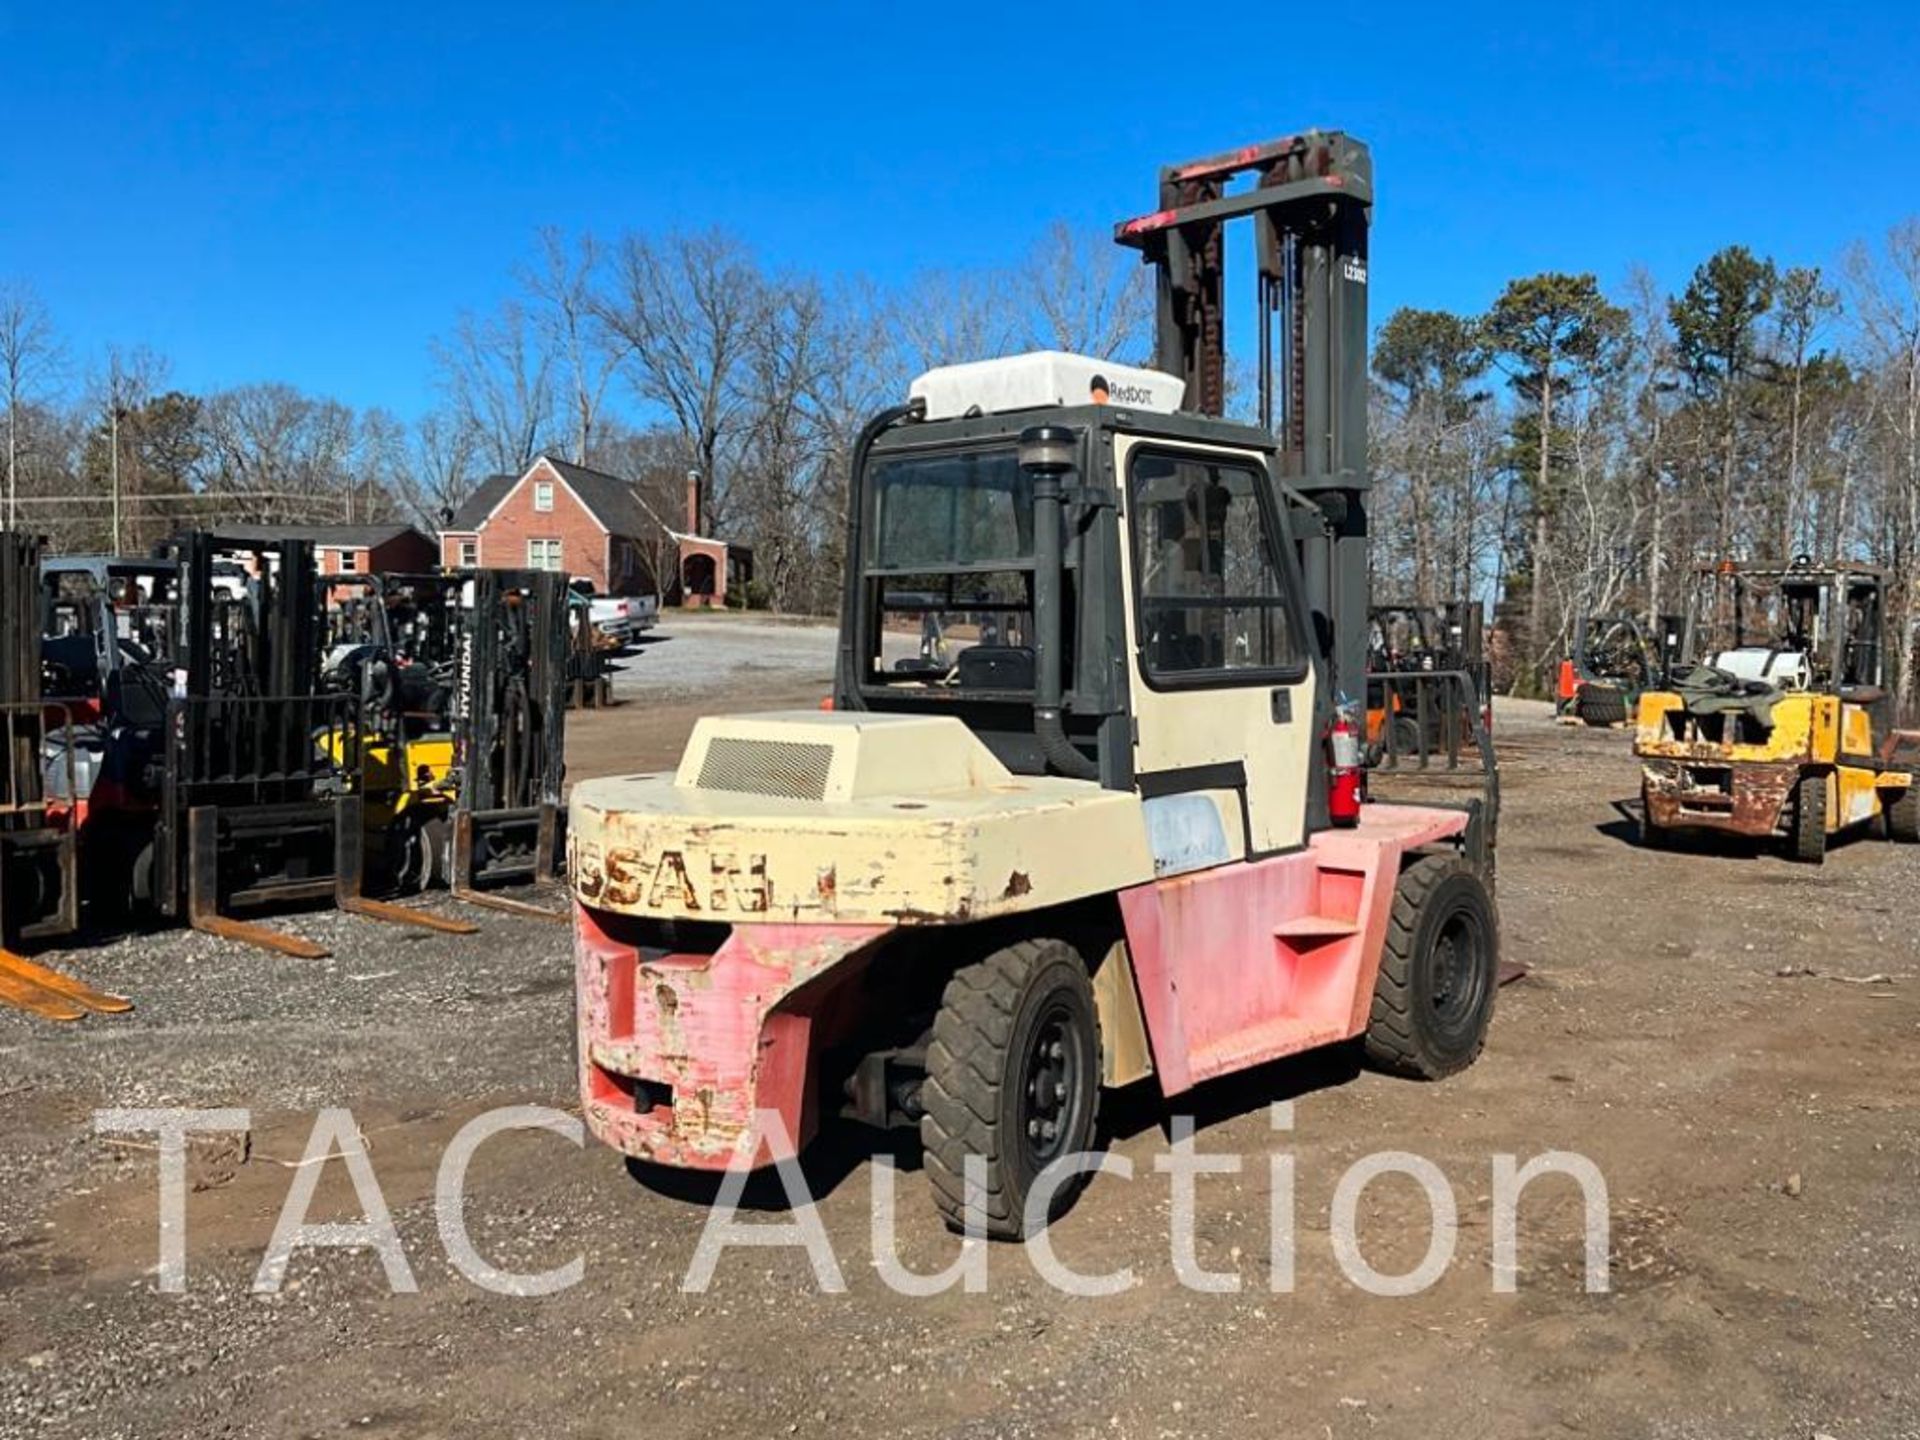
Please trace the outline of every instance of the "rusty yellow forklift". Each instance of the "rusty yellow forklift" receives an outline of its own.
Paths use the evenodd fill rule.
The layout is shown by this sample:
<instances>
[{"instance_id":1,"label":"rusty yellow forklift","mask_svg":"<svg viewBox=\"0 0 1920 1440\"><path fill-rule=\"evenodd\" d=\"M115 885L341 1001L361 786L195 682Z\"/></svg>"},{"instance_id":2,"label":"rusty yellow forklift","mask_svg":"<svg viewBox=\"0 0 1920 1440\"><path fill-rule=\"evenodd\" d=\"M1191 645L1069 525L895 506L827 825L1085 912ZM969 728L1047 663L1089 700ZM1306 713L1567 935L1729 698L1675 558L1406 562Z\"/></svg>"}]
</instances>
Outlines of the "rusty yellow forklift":
<instances>
[{"instance_id":1,"label":"rusty yellow forklift","mask_svg":"<svg viewBox=\"0 0 1920 1440\"><path fill-rule=\"evenodd\" d=\"M1462 1070L1482 1051L1495 996L1498 930L1490 887L1492 818L1482 797L1451 808L1361 803L1367 641L1366 288L1372 177L1367 147L1341 133L1313 132L1163 171L1159 210L1116 231L1154 266L1160 291L1157 370L1047 352L932 371L866 426L853 456L845 592L833 710L702 719L675 772L582 782L571 796L569 843L576 926L580 1081L587 1124L605 1142L642 1161L710 1169L782 1159L833 1115L918 1130L939 1214L965 1228L969 1156L986 1167L976 1226L999 1238L1029 1233L1065 1208L1075 1185L1066 1159L1093 1146L1101 1088L1152 1078L1164 1096L1308 1048L1354 1042L1383 1069L1432 1080ZM1222 231L1240 217L1257 229L1261 425L1224 420ZM948 648L935 666L911 648L931 617Z\"/></svg>"},{"instance_id":2,"label":"rusty yellow forklift","mask_svg":"<svg viewBox=\"0 0 1920 1440\"><path fill-rule=\"evenodd\" d=\"M1890 839L1920 841L1920 732L1895 725L1893 692L1883 683L1883 577L1871 568L1848 564L1819 565L1803 557L1788 565L1725 563L1700 571L1689 631L1700 662L1677 668L1671 687L1640 696L1634 749L1642 764L1643 841L1658 848L1687 833L1715 833L1783 843L1793 860L1820 865L1834 835L1878 821Z\"/></svg>"}]
</instances>

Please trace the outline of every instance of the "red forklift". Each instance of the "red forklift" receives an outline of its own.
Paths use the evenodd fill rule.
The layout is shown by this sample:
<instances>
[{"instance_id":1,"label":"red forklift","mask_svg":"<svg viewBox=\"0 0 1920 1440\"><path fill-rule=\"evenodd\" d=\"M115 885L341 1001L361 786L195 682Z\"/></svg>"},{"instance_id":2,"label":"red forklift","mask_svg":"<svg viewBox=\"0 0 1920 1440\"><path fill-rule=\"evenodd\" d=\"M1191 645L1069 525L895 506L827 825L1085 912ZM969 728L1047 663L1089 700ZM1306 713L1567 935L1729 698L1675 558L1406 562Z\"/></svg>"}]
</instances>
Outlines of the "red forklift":
<instances>
[{"instance_id":1,"label":"red forklift","mask_svg":"<svg viewBox=\"0 0 1920 1440\"><path fill-rule=\"evenodd\" d=\"M1048 351L932 370L867 424L852 454L846 581L832 709L703 718L674 772L583 781L571 794L568 841L575 903L580 1095L588 1129L638 1163L717 1170L783 1161L834 1116L918 1132L934 1207L949 1227L1017 1239L1063 1212L1083 1178L1104 1089L1148 1080L1169 1100L1206 1081L1324 1046L1351 1046L1383 1070L1434 1081L1474 1063L1489 1032L1499 971L1492 786L1444 804L1367 803L1360 738L1368 672L1367 279L1373 167L1366 146L1345 133L1312 132L1163 170L1158 208L1116 231L1155 267L1160 347L1152 370ZM1255 424L1226 420L1224 226L1234 218L1255 226L1260 367ZM933 616L948 650L896 667L899 636Z\"/></svg>"},{"instance_id":2,"label":"red forklift","mask_svg":"<svg viewBox=\"0 0 1920 1440\"><path fill-rule=\"evenodd\" d=\"M19 533L0 531L0 748L0 963L0 1002L52 1020L75 1021L90 1013L118 1013L132 1008L127 1000L98 990L19 953L21 949L75 935L81 920L78 834L84 815L84 780L93 767L93 752L82 748L81 731L69 706L45 693L48 664L43 658L39 572L40 540Z\"/></svg>"}]
</instances>

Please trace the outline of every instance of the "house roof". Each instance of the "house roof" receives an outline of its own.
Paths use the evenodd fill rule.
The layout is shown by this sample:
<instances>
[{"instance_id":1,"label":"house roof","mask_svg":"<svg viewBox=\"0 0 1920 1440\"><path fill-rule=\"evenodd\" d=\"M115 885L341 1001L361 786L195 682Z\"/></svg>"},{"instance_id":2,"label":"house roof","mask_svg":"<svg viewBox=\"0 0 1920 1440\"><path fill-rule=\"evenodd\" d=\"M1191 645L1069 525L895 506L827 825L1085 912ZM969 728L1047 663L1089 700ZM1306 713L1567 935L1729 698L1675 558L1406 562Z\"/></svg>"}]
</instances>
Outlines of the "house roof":
<instances>
[{"instance_id":1,"label":"house roof","mask_svg":"<svg viewBox=\"0 0 1920 1440\"><path fill-rule=\"evenodd\" d=\"M639 502L631 484L617 477L547 455L546 461L554 469L607 530L617 535L632 537L652 532L659 528L649 517Z\"/></svg>"},{"instance_id":2,"label":"house roof","mask_svg":"<svg viewBox=\"0 0 1920 1440\"><path fill-rule=\"evenodd\" d=\"M446 524L446 530L456 532L476 532L521 477L513 474L497 474L488 477L479 483Z\"/></svg>"},{"instance_id":3,"label":"house roof","mask_svg":"<svg viewBox=\"0 0 1920 1440\"><path fill-rule=\"evenodd\" d=\"M630 537L645 535L661 528L640 503L631 484L615 476L551 456L541 456L534 464L544 461L565 483L600 524L612 534ZM494 475L479 485L446 526L448 532L468 533L478 531L525 475Z\"/></svg>"},{"instance_id":4,"label":"house roof","mask_svg":"<svg viewBox=\"0 0 1920 1440\"><path fill-rule=\"evenodd\" d=\"M217 536L236 540L267 541L286 539L305 540L317 546L329 548L374 548L411 533L427 545L432 546L432 540L411 524L397 523L354 525L336 524L273 524L217 523L212 527Z\"/></svg>"}]
</instances>

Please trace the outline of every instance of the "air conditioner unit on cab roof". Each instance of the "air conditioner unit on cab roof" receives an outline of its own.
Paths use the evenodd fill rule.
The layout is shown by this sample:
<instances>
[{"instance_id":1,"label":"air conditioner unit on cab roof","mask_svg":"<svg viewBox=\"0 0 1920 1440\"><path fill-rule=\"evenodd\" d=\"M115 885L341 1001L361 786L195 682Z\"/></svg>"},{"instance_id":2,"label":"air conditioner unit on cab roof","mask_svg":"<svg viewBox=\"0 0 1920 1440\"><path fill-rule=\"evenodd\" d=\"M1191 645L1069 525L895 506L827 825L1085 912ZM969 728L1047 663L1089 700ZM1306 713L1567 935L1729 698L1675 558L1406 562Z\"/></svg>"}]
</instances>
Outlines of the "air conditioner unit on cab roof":
<instances>
[{"instance_id":1,"label":"air conditioner unit on cab roof","mask_svg":"<svg viewBox=\"0 0 1920 1440\"><path fill-rule=\"evenodd\" d=\"M1164 373L1063 352L1045 351L932 369L911 382L910 397L926 401L925 419L937 419L1096 403L1136 410L1169 413L1179 410L1185 382Z\"/></svg>"}]
</instances>

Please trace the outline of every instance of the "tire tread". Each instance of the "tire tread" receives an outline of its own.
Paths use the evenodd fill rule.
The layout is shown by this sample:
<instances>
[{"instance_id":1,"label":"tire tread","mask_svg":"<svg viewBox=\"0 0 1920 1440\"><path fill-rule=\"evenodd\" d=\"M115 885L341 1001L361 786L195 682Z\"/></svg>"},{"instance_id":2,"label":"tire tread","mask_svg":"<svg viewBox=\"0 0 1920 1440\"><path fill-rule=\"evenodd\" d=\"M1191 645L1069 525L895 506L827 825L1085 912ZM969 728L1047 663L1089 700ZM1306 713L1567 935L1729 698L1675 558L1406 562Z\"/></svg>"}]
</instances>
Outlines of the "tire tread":
<instances>
[{"instance_id":1,"label":"tire tread","mask_svg":"<svg viewBox=\"0 0 1920 1440\"><path fill-rule=\"evenodd\" d=\"M1801 863L1818 865L1824 862L1827 845L1826 816L1826 775L1816 771L1803 774L1795 784L1790 839L1792 858Z\"/></svg>"},{"instance_id":2,"label":"tire tread","mask_svg":"<svg viewBox=\"0 0 1920 1440\"><path fill-rule=\"evenodd\" d=\"M1397 882L1363 1045L1369 1062L1386 1072L1410 1078L1434 1080L1472 1064L1486 1041L1483 1031L1470 1055L1456 1065L1440 1066L1427 1054L1416 1033L1413 1009L1415 952L1421 915L1435 890L1454 874L1477 874L1465 858L1455 855L1427 855L1416 859L1402 871Z\"/></svg>"},{"instance_id":3,"label":"tire tread","mask_svg":"<svg viewBox=\"0 0 1920 1440\"><path fill-rule=\"evenodd\" d=\"M1005 1059L1023 996L1036 974L1070 948L1060 941L1042 938L1017 941L955 971L946 984L929 1047L920 1126L924 1166L938 1211L951 1230L962 1231L966 1220L965 1157L970 1154L986 1157L985 1221L990 1237L1019 1239L1024 1218L1000 1152L998 1119L1001 1108ZM1099 1035L1097 1011L1092 1011L1096 1062L1093 1108L1097 1120Z\"/></svg>"}]
</instances>

